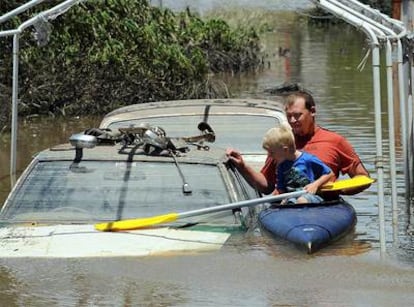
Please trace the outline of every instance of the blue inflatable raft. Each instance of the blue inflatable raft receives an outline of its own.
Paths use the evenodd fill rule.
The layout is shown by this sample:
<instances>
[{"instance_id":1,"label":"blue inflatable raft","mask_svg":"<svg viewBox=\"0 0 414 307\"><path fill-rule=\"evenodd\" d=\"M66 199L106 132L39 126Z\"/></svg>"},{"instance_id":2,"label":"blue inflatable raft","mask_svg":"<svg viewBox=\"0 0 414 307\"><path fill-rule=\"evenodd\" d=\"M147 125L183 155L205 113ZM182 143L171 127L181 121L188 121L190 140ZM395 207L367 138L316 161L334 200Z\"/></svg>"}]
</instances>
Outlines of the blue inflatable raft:
<instances>
[{"instance_id":1,"label":"blue inflatable raft","mask_svg":"<svg viewBox=\"0 0 414 307\"><path fill-rule=\"evenodd\" d=\"M306 249L308 253L312 253L332 242L344 236L352 230L355 225L357 220L354 208L342 199L336 202L328 204L314 204L298 205L272 206L260 212L259 219L262 227L273 235L284 239Z\"/></svg>"}]
</instances>

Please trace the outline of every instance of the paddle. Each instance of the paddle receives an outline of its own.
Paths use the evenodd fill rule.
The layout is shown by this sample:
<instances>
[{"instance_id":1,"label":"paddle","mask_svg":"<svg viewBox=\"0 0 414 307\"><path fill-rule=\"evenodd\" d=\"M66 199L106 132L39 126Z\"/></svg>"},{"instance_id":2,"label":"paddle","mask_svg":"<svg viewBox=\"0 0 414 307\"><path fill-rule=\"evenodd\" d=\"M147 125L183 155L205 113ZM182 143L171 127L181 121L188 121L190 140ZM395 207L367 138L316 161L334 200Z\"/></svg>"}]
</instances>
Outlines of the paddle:
<instances>
[{"instance_id":1,"label":"paddle","mask_svg":"<svg viewBox=\"0 0 414 307\"><path fill-rule=\"evenodd\" d=\"M358 175L348 179L341 179L334 182L330 182L324 185L319 190L323 192L344 190L356 188L368 185L374 182L375 180L367 176L359 175Z\"/></svg>"},{"instance_id":2,"label":"paddle","mask_svg":"<svg viewBox=\"0 0 414 307\"><path fill-rule=\"evenodd\" d=\"M277 195L268 196L260 198L246 200L232 203L199 209L189 211L180 213L170 213L162 215L150 217L124 220L109 222L95 224L95 229L102 231L117 231L138 229L175 221L179 219L200 215L212 213L239 208L246 207L268 202L276 202L285 199L285 198L298 197L307 192L304 190L303 190ZM321 190L326 191L335 191L348 188L354 188L366 185L375 181L367 176L357 176L350 179L336 181L323 186Z\"/></svg>"}]
</instances>

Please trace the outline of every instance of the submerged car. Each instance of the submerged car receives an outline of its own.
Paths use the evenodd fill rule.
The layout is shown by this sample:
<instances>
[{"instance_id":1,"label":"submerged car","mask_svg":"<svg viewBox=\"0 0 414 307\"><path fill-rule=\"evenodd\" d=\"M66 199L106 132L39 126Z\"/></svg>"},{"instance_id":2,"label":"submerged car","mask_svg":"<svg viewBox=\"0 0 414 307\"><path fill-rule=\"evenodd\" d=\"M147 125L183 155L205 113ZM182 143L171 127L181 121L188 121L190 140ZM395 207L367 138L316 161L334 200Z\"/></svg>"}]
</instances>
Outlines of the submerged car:
<instances>
[{"instance_id":1,"label":"submerged car","mask_svg":"<svg viewBox=\"0 0 414 307\"><path fill-rule=\"evenodd\" d=\"M116 256L143 256L188 251L216 250L223 246L233 232L247 230L255 218L254 208L242 208L198 215L142 229L119 231L98 231L94 225L101 223L162 215L171 212L182 212L231 203L257 197L257 192L249 186L228 162L223 149L214 147L215 133L207 123L199 123L199 127L205 129L194 136L169 138L166 130L159 126L152 126L147 124L136 127L119 128L115 130L90 129L72 136L69 143L61 145L39 152L21 176L9 195L1 211L0 244L0 257L93 257Z\"/></svg>"},{"instance_id":2,"label":"submerged car","mask_svg":"<svg viewBox=\"0 0 414 307\"><path fill-rule=\"evenodd\" d=\"M264 161L265 155L261 147L261 137L267 129L286 120L280 102L248 99L208 99L204 100L172 101L134 105L118 109L105 116L99 127L90 129L72 136L70 142L53 147L37 154L19 179L6 200L0 213L0 257L85 257L144 256L220 249L234 232L244 232L255 225L257 217L256 207L250 206L209 212L209 208L257 198L259 194L243 178L229 162L225 154L226 147L239 148L250 161ZM207 208L207 212L165 222L156 222L140 229L122 229L118 231L103 231L95 226L139 218L161 217L172 212L197 212Z\"/></svg>"}]
</instances>

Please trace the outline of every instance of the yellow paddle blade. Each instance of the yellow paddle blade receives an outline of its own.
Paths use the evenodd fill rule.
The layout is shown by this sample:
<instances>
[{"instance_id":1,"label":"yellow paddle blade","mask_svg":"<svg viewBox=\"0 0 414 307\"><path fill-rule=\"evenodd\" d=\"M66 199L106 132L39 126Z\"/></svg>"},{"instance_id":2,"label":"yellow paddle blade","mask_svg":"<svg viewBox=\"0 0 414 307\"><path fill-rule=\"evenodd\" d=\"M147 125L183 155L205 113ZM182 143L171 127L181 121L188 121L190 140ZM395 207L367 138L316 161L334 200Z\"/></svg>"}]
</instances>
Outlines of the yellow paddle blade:
<instances>
[{"instance_id":1,"label":"yellow paddle blade","mask_svg":"<svg viewBox=\"0 0 414 307\"><path fill-rule=\"evenodd\" d=\"M132 219L95 224L95 229L101 231L114 231L131 230L149 227L158 224L166 223L174 221L178 218L178 213L168 213L170 214L161 215L152 217Z\"/></svg>"},{"instance_id":2,"label":"yellow paddle blade","mask_svg":"<svg viewBox=\"0 0 414 307\"><path fill-rule=\"evenodd\" d=\"M375 180L367 176L366 176L359 175L352 178L340 180L334 182L330 182L322 186L320 190L323 191L333 191L349 189L360 187L371 184L371 183L375 182Z\"/></svg>"}]
</instances>

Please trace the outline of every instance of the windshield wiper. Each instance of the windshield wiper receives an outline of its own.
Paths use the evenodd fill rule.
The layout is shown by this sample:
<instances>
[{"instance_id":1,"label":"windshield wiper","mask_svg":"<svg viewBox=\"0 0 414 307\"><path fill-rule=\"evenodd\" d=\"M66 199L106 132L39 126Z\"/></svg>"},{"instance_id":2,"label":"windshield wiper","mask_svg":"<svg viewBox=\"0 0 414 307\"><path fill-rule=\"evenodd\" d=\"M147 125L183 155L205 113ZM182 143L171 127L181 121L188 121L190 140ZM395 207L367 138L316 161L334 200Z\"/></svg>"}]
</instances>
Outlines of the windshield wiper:
<instances>
[{"instance_id":1,"label":"windshield wiper","mask_svg":"<svg viewBox=\"0 0 414 307\"><path fill-rule=\"evenodd\" d=\"M183 183L182 189L184 194L186 195L190 195L192 193L192 189L190 185L188 184L180 166L173 151L171 150L169 150L170 154L172 157L176 166Z\"/></svg>"}]
</instances>

